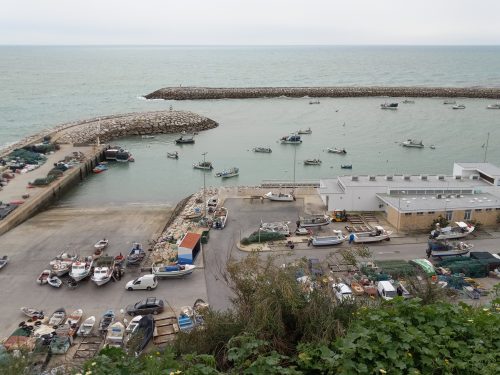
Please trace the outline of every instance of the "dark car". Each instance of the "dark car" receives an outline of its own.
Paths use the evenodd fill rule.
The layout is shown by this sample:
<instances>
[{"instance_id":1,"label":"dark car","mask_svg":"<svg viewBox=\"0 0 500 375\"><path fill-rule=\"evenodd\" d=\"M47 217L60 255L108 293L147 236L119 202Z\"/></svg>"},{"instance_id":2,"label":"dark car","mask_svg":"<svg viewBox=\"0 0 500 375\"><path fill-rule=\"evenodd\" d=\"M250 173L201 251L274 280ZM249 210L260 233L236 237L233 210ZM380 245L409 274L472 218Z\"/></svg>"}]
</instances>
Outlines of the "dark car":
<instances>
[{"instance_id":1,"label":"dark car","mask_svg":"<svg viewBox=\"0 0 500 375\"><path fill-rule=\"evenodd\" d=\"M323 276L324 272L321 266L321 263L319 259L315 258L309 258L308 261L308 267L311 275L316 277Z\"/></svg>"},{"instance_id":2,"label":"dark car","mask_svg":"<svg viewBox=\"0 0 500 375\"><path fill-rule=\"evenodd\" d=\"M139 355L144 349L153 337L155 326L155 320L151 315L147 315L142 317L139 321L137 326L131 334L131 336L128 341L127 349L135 353L135 355Z\"/></svg>"},{"instance_id":3,"label":"dark car","mask_svg":"<svg viewBox=\"0 0 500 375\"><path fill-rule=\"evenodd\" d=\"M164 301L155 297L150 297L146 299L138 302L132 305L128 305L126 308L126 312L131 316L138 315L157 314L164 311Z\"/></svg>"}]
</instances>

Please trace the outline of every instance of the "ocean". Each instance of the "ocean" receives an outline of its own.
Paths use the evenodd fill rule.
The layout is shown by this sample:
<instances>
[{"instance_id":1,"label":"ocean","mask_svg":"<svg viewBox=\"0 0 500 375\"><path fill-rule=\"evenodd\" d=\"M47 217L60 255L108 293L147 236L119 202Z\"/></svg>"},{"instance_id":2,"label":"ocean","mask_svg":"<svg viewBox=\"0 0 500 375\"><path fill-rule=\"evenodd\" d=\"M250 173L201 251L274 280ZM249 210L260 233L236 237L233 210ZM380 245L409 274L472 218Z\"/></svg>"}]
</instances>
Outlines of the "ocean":
<instances>
[{"instance_id":1,"label":"ocean","mask_svg":"<svg viewBox=\"0 0 500 375\"><path fill-rule=\"evenodd\" d=\"M201 153L207 152L207 159L214 163L215 171L236 166L240 168L240 176L223 181L205 172L205 185L255 185L266 179L292 179L294 170L297 180L330 177L345 173L340 164L353 164L352 174L451 173L453 161L483 161L485 157L484 143L490 132L487 160L500 165L500 151L497 143L500 111L484 109L494 101L474 99L458 100L466 106L466 110L453 110L440 99L415 99L415 104L400 104L399 111L381 111L378 106L385 101L400 101L404 98L370 98L322 99L320 105L309 105L309 98L295 99L290 98L200 101L149 101L142 99L143 95L165 86L245 87L250 86L397 86L500 87L500 47L445 47L441 46L425 47L384 46L376 47L116 47L16 47L2 46L0 53L0 147L36 132L69 121L117 113L168 109L172 105L175 109L190 110L209 117L220 123L218 128L198 134L195 145L179 147L173 144L176 135L161 135L150 141L132 137L115 142L128 148L136 158L136 164L113 166L105 173L89 178L63 199L63 204L114 204L152 202L173 204L181 198L203 186L203 172L192 169L192 164L202 159ZM294 147L277 144L279 138L298 129L312 127L313 134L303 136L304 144ZM425 145L435 145L435 149L405 149L399 143L409 138L421 139ZM273 154L256 154L250 151L254 146L270 146ZM326 153L327 147L344 147L348 153L344 156ZM322 166L304 166L303 159L321 158ZM167 159L165 152L179 150L180 160Z\"/></svg>"}]
</instances>

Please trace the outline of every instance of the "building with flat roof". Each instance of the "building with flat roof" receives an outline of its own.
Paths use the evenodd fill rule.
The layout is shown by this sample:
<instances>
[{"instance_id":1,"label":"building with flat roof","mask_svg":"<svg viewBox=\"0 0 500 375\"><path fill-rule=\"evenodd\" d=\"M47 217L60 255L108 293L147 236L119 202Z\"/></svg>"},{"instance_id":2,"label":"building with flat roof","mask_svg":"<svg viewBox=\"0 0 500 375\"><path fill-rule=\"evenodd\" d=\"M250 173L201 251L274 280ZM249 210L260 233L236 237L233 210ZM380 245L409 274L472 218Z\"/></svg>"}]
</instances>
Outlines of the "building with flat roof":
<instances>
[{"instance_id":1,"label":"building with flat roof","mask_svg":"<svg viewBox=\"0 0 500 375\"><path fill-rule=\"evenodd\" d=\"M334 179L321 179L318 191L324 203L329 211L337 210L356 211L377 211L384 212L388 221L399 230L424 229L429 227L433 220L441 216L446 217L449 221L476 220L485 225L494 225L497 221L497 216L500 212L500 168L489 163L454 163L453 175L360 175L340 176Z\"/></svg>"}]
</instances>

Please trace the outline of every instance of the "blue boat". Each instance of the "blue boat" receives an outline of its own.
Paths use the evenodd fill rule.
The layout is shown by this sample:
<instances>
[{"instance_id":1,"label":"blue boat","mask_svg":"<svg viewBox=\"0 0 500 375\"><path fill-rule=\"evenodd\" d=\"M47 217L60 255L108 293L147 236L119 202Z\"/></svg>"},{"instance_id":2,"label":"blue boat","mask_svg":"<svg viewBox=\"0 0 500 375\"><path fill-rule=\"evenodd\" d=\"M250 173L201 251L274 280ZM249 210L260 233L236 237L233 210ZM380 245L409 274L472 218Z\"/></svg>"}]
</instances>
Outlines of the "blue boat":
<instances>
[{"instance_id":1,"label":"blue boat","mask_svg":"<svg viewBox=\"0 0 500 375\"><path fill-rule=\"evenodd\" d=\"M301 137L302 136L293 134L294 135L285 136L280 139L280 142L283 144L301 144L302 142Z\"/></svg>"},{"instance_id":2,"label":"blue boat","mask_svg":"<svg viewBox=\"0 0 500 375\"><path fill-rule=\"evenodd\" d=\"M127 257L127 265L136 265L140 263L145 257L145 253L140 243L134 243L132 248L129 253Z\"/></svg>"},{"instance_id":3,"label":"blue boat","mask_svg":"<svg viewBox=\"0 0 500 375\"><path fill-rule=\"evenodd\" d=\"M97 174L107 170L108 168L107 163L103 162L96 165L96 166L92 171Z\"/></svg>"},{"instance_id":4,"label":"blue boat","mask_svg":"<svg viewBox=\"0 0 500 375\"><path fill-rule=\"evenodd\" d=\"M188 332L192 330L195 326L193 321L191 317L190 317L185 313L183 312L177 317L179 329L184 332Z\"/></svg>"}]
</instances>

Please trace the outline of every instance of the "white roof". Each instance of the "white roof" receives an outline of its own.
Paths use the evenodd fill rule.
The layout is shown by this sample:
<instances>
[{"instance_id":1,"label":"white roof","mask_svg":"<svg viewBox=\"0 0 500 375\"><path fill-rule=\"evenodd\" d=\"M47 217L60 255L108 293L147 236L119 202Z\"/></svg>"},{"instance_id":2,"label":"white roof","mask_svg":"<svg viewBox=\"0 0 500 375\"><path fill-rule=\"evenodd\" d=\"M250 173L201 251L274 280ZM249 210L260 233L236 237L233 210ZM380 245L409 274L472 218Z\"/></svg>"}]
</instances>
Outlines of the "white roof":
<instances>
[{"instance_id":1,"label":"white roof","mask_svg":"<svg viewBox=\"0 0 500 375\"><path fill-rule=\"evenodd\" d=\"M500 177L500 168L490 163L485 163L465 162L459 162L455 164L465 169L474 169L478 171L493 177Z\"/></svg>"},{"instance_id":2,"label":"white roof","mask_svg":"<svg viewBox=\"0 0 500 375\"><path fill-rule=\"evenodd\" d=\"M491 186L490 184L480 180L472 180L468 178L462 178L458 180L453 176L437 175L422 175L428 178L422 180L421 175L392 175L392 180L387 180L386 175L354 175L358 179L353 181L353 175L347 175L345 176L339 176L338 179L345 187L355 187L366 186L410 189L415 188L425 188L432 189L436 188L445 189L469 189L480 186ZM326 182L326 180L322 180L322 182Z\"/></svg>"}]
</instances>

